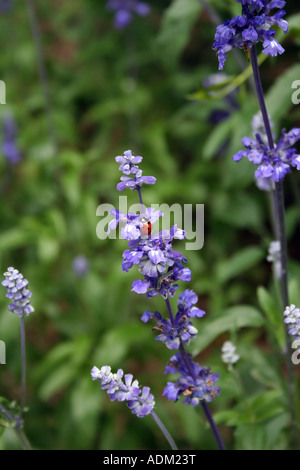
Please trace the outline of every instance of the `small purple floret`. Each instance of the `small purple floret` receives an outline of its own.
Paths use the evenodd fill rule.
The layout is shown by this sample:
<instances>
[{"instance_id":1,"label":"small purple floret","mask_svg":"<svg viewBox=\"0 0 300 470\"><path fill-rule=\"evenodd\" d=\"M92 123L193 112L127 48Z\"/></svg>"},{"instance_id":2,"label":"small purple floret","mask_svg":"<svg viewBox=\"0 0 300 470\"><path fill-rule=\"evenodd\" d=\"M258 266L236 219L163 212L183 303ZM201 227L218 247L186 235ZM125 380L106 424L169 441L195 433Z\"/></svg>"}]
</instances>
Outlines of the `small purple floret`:
<instances>
[{"instance_id":1,"label":"small purple floret","mask_svg":"<svg viewBox=\"0 0 300 470\"><path fill-rule=\"evenodd\" d=\"M123 369L119 369L115 374L111 372L111 368L108 366L104 366L100 369L94 366L91 372L92 379L99 381L103 390L106 390L111 401L117 400L121 402L125 401L128 407L132 412L134 414L141 418L151 413L155 405L154 397L150 392L150 387L145 387L141 388L137 380L133 380L132 374L128 374L124 375Z\"/></svg>"},{"instance_id":2,"label":"small purple floret","mask_svg":"<svg viewBox=\"0 0 300 470\"><path fill-rule=\"evenodd\" d=\"M214 41L213 48L217 53L219 61L219 70L223 69L227 56L228 52L236 47L246 51L254 46L260 41L263 45L263 53L267 55L276 56L283 53L284 49L274 38L276 31L270 27L276 25L286 33L288 30L288 23L283 18L285 11L281 9L284 7L286 2L281 0L272 0L269 2L266 0L235 0L242 4L242 16L236 16L230 20L227 20L217 27ZM276 13L271 13L273 9L280 9Z\"/></svg>"},{"instance_id":3,"label":"small purple floret","mask_svg":"<svg viewBox=\"0 0 300 470\"><path fill-rule=\"evenodd\" d=\"M34 310L34 309L31 305L30 301L32 294L27 288L28 282L18 270L13 268L14 267L9 267L5 273L4 272L5 279L2 283L3 286L6 287L7 291L6 297L8 297L12 302L9 306L9 310L13 313L18 315L21 317L30 315Z\"/></svg>"}]
</instances>

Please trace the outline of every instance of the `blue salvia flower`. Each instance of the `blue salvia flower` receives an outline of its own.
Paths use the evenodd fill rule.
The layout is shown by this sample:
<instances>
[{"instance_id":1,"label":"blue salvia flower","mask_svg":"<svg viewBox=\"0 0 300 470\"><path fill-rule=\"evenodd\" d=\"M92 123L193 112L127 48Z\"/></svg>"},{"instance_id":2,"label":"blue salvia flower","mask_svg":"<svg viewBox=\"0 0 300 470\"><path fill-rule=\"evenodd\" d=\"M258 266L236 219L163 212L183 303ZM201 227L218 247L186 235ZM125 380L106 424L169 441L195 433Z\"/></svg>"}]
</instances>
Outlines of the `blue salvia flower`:
<instances>
[{"instance_id":1,"label":"blue salvia flower","mask_svg":"<svg viewBox=\"0 0 300 470\"><path fill-rule=\"evenodd\" d=\"M125 223L121 230L121 238L128 241L129 248L123 252L122 270L128 272L135 264L144 278L134 281L132 285L132 291L150 297L161 295L165 298L169 296L173 297L178 286L177 280L190 281L191 277L191 271L183 265L188 261L181 253L173 250L173 239L184 239L186 233L175 225L169 230L163 230L155 234L152 233L152 225L163 215L161 211L157 211L152 208L143 206L143 214L136 215L131 213L123 214L116 209L110 211L113 218L108 226L108 233L117 227L120 222ZM142 176L142 172L137 165L142 161L142 156L133 156L131 150L126 150L123 156L117 156L116 160L120 165L119 170L124 174L116 188L120 191L128 188L139 191L144 184L154 184L156 180L153 176Z\"/></svg>"},{"instance_id":2,"label":"blue salvia flower","mask_svg":"<svg viewBox=\"0 0 300 470\"><path fill-rule=\"evenodd\" d=\"M210 402L220 393L220 388L214 386L215 383L219 376L219 374L211 374L211 369L206 367L200 367L200 365L192 361L190 356L190 363L193 370L188 370L180 354L176 354L171 358L165 371L166 374L171 373L179 373L180 375L176 382L168 382L163 392L163 396L166 396L169 400L178 401L182 396L183 398L182 403L196 406L203 400Z\"/></svg>"},{"instance_id":3,"label":"blue salvia flower","mask_svg":"<svg viewBox=\"0 0 300 470\"><path fill-rule=\"evenodd\" d=\"M124 214L120 212L120 211L116 209L113 209L109 211L113 218L111 221L108 226L107 234L109 234L111 231L116 229L119 223L124 222L124 223L128 223L138 217L138 215L132 213Z\"/></svg>"},{"instance_id":4,"label":"blue salvia flower","mask_svg":"<svg viewBox=\"0 0 300 470\"><path fill-rule=\"evenodd\" d=\"M213 48L217 53L219 61L219 69L222 71L229 51L236 47L247 50L261 41L263 45L263 53L267 55L275 56L284 52L284 48L278 43L274 37L276 33L271 27L277 25L286 33L288 30L288 24L283 18L286 11L282 10L286 3L284 0L235 0L242 4L242 15L233 17L231 20L227 20L217 27L214 41ZM274 13L271 12L275 9L279 9Z\"/></svg>"},{"instance_id":5,"label":"blue salvia flower","mask_svg":"<svg viewBox=\"0 0 300 470\"><path fill-rule=\"evenodd\" d=\"M282 136L272 150L259 133L256 134L256 141L248 137L245 137L241 140L246 150L242 150L233 156L233 160L238 162L244 157L248 158L249 161L258 167L255 173L255 177L259 179L268 179L275 182L279 182L281 180L291 171L291 167L296 167L297 170L300 170L300 156L295 148L292 147L296 142L300 140L300 128L293 128L290 132L286 133L284 129L282 132Z\"/></svg>"},{"instance_id":6,"label":"blue salvia flower","mask_svg":"<svg viewBox=\"0 0 300 470\"><path fill-rule=\"evenodd\" d=\"M32 294L27 288L28 282L18 270L13 268L14 267L9 267L5 273L4 272L5 279L2 283L3 286L6 287L7 291L6 297L8 297L12 302L9 306L10 311L15 314L19 315L21 317L30 315L34 310L34 309L31 305L30 301Z\"/></svg>"},{"instance_id":7,"label":"blue salvia flower","mask_svg":"<svg viewBox=\"0 0 300 470\"><path fill-rule=\"evenodd\" d=\"M172 325L171 319L165 320L159 312L154 312L146 311L142 316L142 321L147 323L150 319L156 321L156 326L152 328L160 333L156 338L156 340L161 341L165 344L168 349L178 349L181 341L188 346L190 339L193 339L197 335L198 331L189 319L197 317L201 318L206 313L194 306L197 303L198 299L197 295L191 290L186 290L178 297L178 310Z\"/></svg>"},{"instance_id":8,"label":"blue salvia flower","mask_svg":"<svg viewBox=\"0 0 300 470\"><path fill-rule=\"evenodd\" d=\"M132 374L128 374L124 375L123 369L119 369L116 373L112 373L110 366L104 366L99 369L95 366L92 368L91 375L93 380L99 380L102 389L107 391L108 394L111 401L117 400L121 402L125 402L128 407L132 412L134 414L141 418L151 413L155 405L154 397L150 392L150 387L144 387L141 389L137 380L133 380Z\"/></svg>"},{"instance_id":9,"label":"blue salvia flower","mask_svg":"<svg viewBox=\"0 0 300 470\"><path fill-rule=\"evenodd\" d=\"M15 121L12 116L4 116L2 125L3 127L3 132L2 151L5 157L11 164L15 164L21 161L22 156L21 153L17 147L16 139L17 137L17 126Z\"/></svg>"},{"instance_id":10,"label":"blue salvia flower","mask_svg":"<svg viewBox=\"0 0 300 470\"><path fill-rule=\"evenodd\" d=\"M300 309L298 308L293 304L289 305L291 306L287 306L284 312L285 319L284 321L288 326L288 331L291 336L295 336L299 337L300 335Z\"/></svg>"},{"instance_id":11,"label":"blue salvia flower","mask_svg":"<svg viewBox=\"0 0 300 470\"><path fill-rule=\"evenodd\" d=\"M181 253L173 250L172 243L174 239L183 239L186 233L180 229L175 225L169 230L164 230L145 239L142 231L138 239L129 241L129 249L124 251L123 256L122 270L128 271L135 263L145 278L134 281L132 285L132 291L140 294L144 294L148 297L160 295L164 298L173 297L178 286L177 280L187 281L191 280L191 270L183 265L188 261ZM145 214L149 214L149 209Z\"/></svg>"},{"instance_id":12,"label":"blue salvia flower","mask_svg":"<svg viewBox=\"0 0 300 470\"><path fill-rule=\"evenodd\" d=\"M119 170L123 172L123 176L121 178L121 182L117 186L118 191L122 191L128 188L134 190L142 187L143 184L154 184L156 180L153 176L142 176L143 171L139 169L138 165L142 160L142 156L133 156L131 150L124 151L124 156L117 156L116 160L120 165Z\"/></svg>"},{"instance_id":13,"label":"blue salvia flower","mask_svg":"<svg viewBox=\"0 0 300 470\"><path fill-rule=\"evenodd\" d=\"M107 3L107 9L111 11L115 11L114 25L116 29L122 29L126 28L133 18L133 14L137 14L139 16L144 16L148 15L150 11L150 7L147 3L134 0L109 0Z\"/></svg>"}]
</instances>

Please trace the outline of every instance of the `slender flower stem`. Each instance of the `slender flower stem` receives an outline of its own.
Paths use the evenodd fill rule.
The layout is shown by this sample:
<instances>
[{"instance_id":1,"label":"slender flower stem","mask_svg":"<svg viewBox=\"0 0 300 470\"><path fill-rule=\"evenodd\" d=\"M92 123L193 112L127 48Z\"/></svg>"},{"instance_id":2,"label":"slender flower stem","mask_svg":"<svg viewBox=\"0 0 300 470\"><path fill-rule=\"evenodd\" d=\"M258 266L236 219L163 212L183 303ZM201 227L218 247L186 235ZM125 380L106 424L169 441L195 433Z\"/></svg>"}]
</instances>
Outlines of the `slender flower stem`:
<instances>
[{"instance_id":1,"label":"slender flower stem","mask_svg":"<svg viewBox=\"0 0 300 470\"><path fill-rule=\"evenodd\" d=\"M142 211L144 208L144 206L141 193L141 189L139 186L137 189L140 205L142 206Z\"/></svg>"},{"instance_id":2,"label":"slender flower stem","mask_svg":"<svg viewBox=\"0 0 300 470\"><path fill-rule=\"evenodd\" d=\"M25 325L24 316L20 316L20 331L21 353L21 411L20 415L22 419L24 411L24 410L26 402L26 357L25 336Z\"/></svg>"},{"instance_id":3,"label":"slender flower stem","mask_svg":"<svg viewBox=\"0 0 300 470\"><path fill-rule=\"evenodd\" d=\"M150 413L153 419L160 429L166 438L169 443L172 450L178 450L178 448L175 443L171 435L164 425L158 417L154 411L153 411Z\"/></svg>"},{"instance_id":4,"label":"slender flower stem","mask_svg":"<svg viewBox=\"0 0 300 470\"><path fill-rule=\"evenodd\" d=\"M205 400L201 400L201 405L207 419L209 423L213 433L218 446L219 450L226 450L218 429L212 415L207 403Z\"/></svg>"},{"instance_id":5,"label":"slender flower stem","mask_svg":"<svg viewBox=\"0 0 300 470\"><path fill-rule=\"evenodd\" d=\"M218 446L219 450L226 450L222 439L218 429L207 404L205 400L201 400L201 405L208 421ZM180 342L179 350L182 358L189 372L195 381L196 379L195 374L192 365L191 361L186 351L182 342ZM169 298L165 299L165 300L170 319L172 325L174 321L174 317L170 303Z\"/></svg>"},{"instance_id":6,"label":"slender flower stem","mask_svg":"<svg viewBox=\"0 0 300 470\"><path fill-rule=\"evenodd\" d=\"M207 2L207 0L200 0L200 2L203 6L211 20L216 26L222 24L222 19L212 5ZM235 57L237 63L239 67L242 71L244 71L246 63L246 61L241 52L239 49L234 48L232 51ZM251 77L249 77L249 83L252 90L255 91L255 86L253 81Z\"/></svg>"},{"instance_id":7,"label":"slender flower stem","mask_svg":"<svg viewBox=\"0 0 300 470\"><path fill-rule=\"evenodd\" d=\"M174 317L171 306L169 299L168 297L167 299L165 299L166 304L169 316L172 326L174 326L174 321L175 323Z\"/></svg>"},{"instance_id":8,"label":"slender flower stem","mask_svg":"<svg viewBox=\"0 0 300 470\"><path fill-rule=\"evenodd\" d=\"M280 252L281 258L281 275L280 279L282 298L282 306L283 310L289 305L288 290L288 267L287 244L285 221L284 195L282 182L275 183L275 189L272 193L276 222L275 236L279 238L281 248ZM262 115L270 149L274 149L274 141L272 133L271 126L265 102L263 90L257 58L256 46L251 47L251 60L256 88L258 98ZM294 373L292 363L290 359L291 341L286 324L284 324L285 330L286 347L285 354L288 377L288 387L289 403L292 421L292 433L294 445L298 440L298 435L297 426L295 418L296 416L294 396Z\"/></svg>"},{"instance_id":9,"label":"slender flower stem","mask_svg":"<svg viewBox=\"0 0 300 470\"><path fill-rule=\"evenodd\" d=\"M258 98L262 115L267 136L270 149L274 149L274 142L272 133L271 126L265 103L263 90L261 81L259 67L257 59L257 53L256 48L254 45L251 49L251 61L254 77L256 88Z\"/></svg>"},{"instance_id":10,"label":"slender flower stem","mask_svg":"<svg viewBox=\"0 0 300 470\"><path fill-rule=\"evenodd\" d=\"M191 362L187 353L181 340L180 339L180 343L179 348L181 356L186 366L186 367L193 378L195 380L196 380L196 376L195 376L193 368Z\"/></svg>"}]
</instances>

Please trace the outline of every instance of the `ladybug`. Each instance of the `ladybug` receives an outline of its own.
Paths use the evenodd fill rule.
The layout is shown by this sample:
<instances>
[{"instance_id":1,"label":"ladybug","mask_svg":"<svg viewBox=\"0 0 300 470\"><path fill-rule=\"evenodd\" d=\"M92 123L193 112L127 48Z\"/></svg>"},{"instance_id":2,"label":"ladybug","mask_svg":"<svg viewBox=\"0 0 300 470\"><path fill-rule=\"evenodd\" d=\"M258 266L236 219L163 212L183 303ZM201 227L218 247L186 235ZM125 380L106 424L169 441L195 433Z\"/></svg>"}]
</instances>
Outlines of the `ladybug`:
<instances>
[{"instance_id":1,"label":"ladybug","mask_svg":"<svg viewBox=\"0 0 300 470\"><path fill-rule=\"evenodd\" d=\"M150 221L145 218L142 218L141 223L142 223L141 228L141 234L149 236L151 233L152 229L152 225Z\"/></svg>"},{"instance_id":2,"label":"ladybug","mask_svg":"<svg viewBox=\"0 0 300 470\"><path fill-rule=\"evenodd\" d=\"M247 44L245 41L243 44L245 53L246 53L247 58L250 63L249 51L248 50Z\"/></svg>"}]
</instances>

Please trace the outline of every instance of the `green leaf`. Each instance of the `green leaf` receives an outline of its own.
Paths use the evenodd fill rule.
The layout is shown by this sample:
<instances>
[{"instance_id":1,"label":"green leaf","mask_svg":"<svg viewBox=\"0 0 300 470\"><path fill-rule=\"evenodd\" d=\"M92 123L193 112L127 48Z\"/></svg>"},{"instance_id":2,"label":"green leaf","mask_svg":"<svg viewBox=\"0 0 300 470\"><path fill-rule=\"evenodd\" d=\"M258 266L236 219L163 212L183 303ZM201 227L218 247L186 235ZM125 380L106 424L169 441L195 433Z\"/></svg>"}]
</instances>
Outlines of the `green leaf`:
<instances>
[{"instance_id":1,"label":"green leaf","mask_svg":"<svg viewBox=\"0 0 300 470\"><path fill-rule=\"evenodd\" d=\"M300 293L299 282L299 278L291 278L289 282L289 298L290 304L293 304L297 306L300 304Z\"/></svg>"},{"instance_id":2,"label":"green leaf","mask_svg":"<svg viewBox=\"0 0 300 470\"><path fill-rule=\"evenodd\" d=\"M299 34L296 35L298 36L300 35L300 13L299 13L292 15L287 18L287 21L289 25L289 33L299 33Z\"/></svg>"},{"instance_id":3,"label":"green leaf","mask_svg":"<svg viewBox=\"0 0 300 470\"><path fill-rule=\"evenodd\" d=\"M190 35L190 31L196 22L199 14L202 8L201 3L197 0L174 0L166 11L162 21L162 26L157 41L162 60L166 66L174 67L176 64L182 51L187 43Z\"/></svg>"},{"instance_id":4,"label":"green leaf","mask_svg":"<svg viewBox=\"0 0 300 470\"><path fill-rule=\"evenodd\" d=\"M46 236L41 236L38 240L38 253L39 257L42 262L50 262L52 261L58 256L59 252L59 244L57 240L58 239L48 237Z\"/></svg>"},{"instance_id":5,"label":"green leaf","mask_svg":"<svg viewBox=\"0 0 300 470\"><path fill-rule=\"evenodd\" d=\"M294 90L291 88L293 83L300 75L300 64L295 64L286 71L281 74L267 94L266 101L268 112L272 120L277 121L283 118L289 109L293 106L292 99L292 94Z\"/></svg>"},{"instance_id":6,"label":"green leaf","mask_svg":"<svg viewBox=\"0 0 300 470\"><path fill-rule=\"evenodd\" d=\"M230 77L219 85L206 89L202 87L199 88L198 91L187 96L187 99L195 100L199 100L212 101L222 99L231 93L237 88L241 86L245 81L251 77L253 73L252 67L250 64L241 74L234 76ZM269 57L262 53L258 57L258 64L261 65ZM211 92L214 91L214 93Z\"/></svg>"},{"instance_id":7,"label":"green leaf","mask_svg":"<svg viewBox=\"0 0 300 470\"><path fill-rule=\"evenodd\" d=\"M95 352L93 361L95 366L99 367L103 365L107 365L108 361L110 366L113 367L119 366L126 355L132 342L138 343L144 342L147 337L148 339L148 332L144 325L140 324L135 321L119 327L114 328L114 330L108 331L106 335L102 338L101 343ZM108 359L107 355L107 351L111 351Z\"/></svg>"},{"instance_id":8,"label":"green leaf","mask_svg":"<svg viewBox=\"0 0 300 470\"><path fill-rule=\"evenodd\" d=\"M39 393L40 399L46 401L58 391L62 390L64 388L72 382L76 376L78 372L75 368L72 367L70 363L67 362L62 365L52 372L49 376L43 383L40 388Z\"/></svg>"},{"instance_id":9,"label":"green leaf","mask_svg":"<svg viewBox=\"0 0 300 470\"><path fill-rule=\"evenodd\" d=\"M267 423L266 423L265 427L267 431L268 439L269 449L275 449L278 445L278 440L280 446L280 440L283 436L284 442L285 440L283 435L285 428L289 427L290 421L290 414L288 411L277 416L272 419ZM282 449L282 444L281 447Z\"/></svg>"},{"instance_id":10,"label":"green leaf","mask_svg":"<svg viewBox=\"0 0 300 470\"><path fill-rule=\"evenodd\" d=\"M283 392L279 389L272 389L274 390L269 390L254 397L250 400L252 410L255 412L263 408L267 407L276 400L280 397L282 397Z\"/></svg>"},{"instance_id":11,"label":"green leaf","mask_svg":"<svg viewBox=\"0 0 300 470\"><path fill-rule=\"evenodd\" d=\"M266 450L268 447L268 440L266 430L264 427L258 424L249 424L247 425L243 425L238 427L235 432L236 446L235 446L237 450Z\"/></svg>"},{"instance_id":12,"label":"green leaf","mask_svg":"<svg viewBox=\"0 0 300 470\"><path fill-rule=\"evenodd\" d=\"M228 426L237 426L242 424L249 423L249 417L245 412L244 410L243 412L236 410L225 410L214 414L214 419L217 425L218 424L224 423Z\"/></svg>"},{"instance_id":13,"label":"green leaf","mask_svg":"<svg viewBox=\"0 0 300 470\"><path fill-rule=\"evenodd\" d=\"M270 323L273 333L275 336L279 347L284 347L285 341L285 336L283 320L283 316L281 311L278 307L278 302L276 302L275 298L269 294L269 293L264 287L260 286L257 290L257 295L259 303L262 309Z\"/></svg>"},{"instance_id":14,"label":"green leaf","mask_svg":"<svg viewBox=\"0 0 300 470\"><path fill-rule=\"evenodd\" d=\"M230 279L235 277L257 265L260 260L263 259L264 255L263 251L259 248L254 246L252 247L248 247L238 252L229 259L221 262L218 264L216 272L217 279L219 283L224 283Z\"/></svg>"},{"instance_id":15,"label":"green leaf","mask_svg":"<svg viewBox=\"0 0 300 470\"><path fill-rule=\"evenodd\" d=\"M245 327L259 327L264 325L264 320L260 312L251 306L239 305L226 309L223 314L222 317L214 320L206 319L202 319L204 324L201 329L201 332L193 342L192 350L194 354L198 354L215 339L221 334L225 332L232 332Z\"/></svg>"},{"instance_id":16,"label":"green leaf","mask_svg":"<svg viewBox=\"0 0 300 470\"><path fill-rule=\"evenodd\" d=\"M273 325L277 327L281 324L281 319L279 318L278 311L278 304L273 296L271 296L267 290L262 286L259 286L257 290L257 294L259 303L263 311L264 312L271 323Z\"/></svg>"},{"instance_id":17,"label":"green leaf","mask_svg":"<svg viewBox=\"0 0 300 470\"><path fill-rule=\"evenodd\" d=\"M249 374L257 381L267 387L274 389L278 389L278 386L284 387L284 383L285 379L282 375L277 358L269 353L267 353L261 349L256 347L252 347L250 344L245 347L248 355L248 366Z\"/></svg>"},{"instance_id":18,"label":"green leaf","mask_svg":"<svg viewBox=\"0 0 300 470\"><path fill-rule=\"evenodd\" d=\"M285 408L282 404L278 404L276 403L271 406L265 409L260 410L256 417L256 422L262 422L281 415L286 412L286 406Z\"/></svg>"},{"instance_id":19,"label":"green leaf","mask_svg":"<svg viewBox=\"0 0 300 470\"><path fill-rule=\"evenodd\" d=\"M99 404L106 399L104 392L102 393L98 382L96 383L92 381L89 372L87 375L81 377L76 383L72 391L70 399L71 403L71 411L72 421L71 426L76 426L78 432L74 434L74 440L72 448L87 448L91 446L93 441L93 437L95 434L99 417L97 412L99 408ZM88 423L88 426L84 426L81 430L82 423Z\"/></svg>"},{"instance_id":20,"label":"green leaf","mask_svg":"<svg viewBox=\"0 0 300 470\"><path fill-rule=\"evenodd\" d=\"M256 232L261 225L263 213L260 206L255 199L247 194L240 194L234 199L224 197L224 193L220 193L221 198L218 204L215 208L215 215L222 221L235 227L247 228L247 229L251 228ZM246 165L251 162L245 162L242 166L242 172L247 171L248 169ZM234 170L239 167L233 165ZM237 175L242 175L239 171ZM252 172L252 168L248 168ZM248 210L244 210L246 206Z\"/></svg>"},{"instance_id":21,"label":"green leaf","mask_svg":"<svg viewBox=\"0 0 300 470\"><path fill-rule=\"evenodd\" d=\"M234 127L235 122L234 119L227 119L221 123L217 126L215 128L210 134L204 145L202 154L204 160L211 160L224 142L230 135Z\"/></svg>"}]
</instances>

